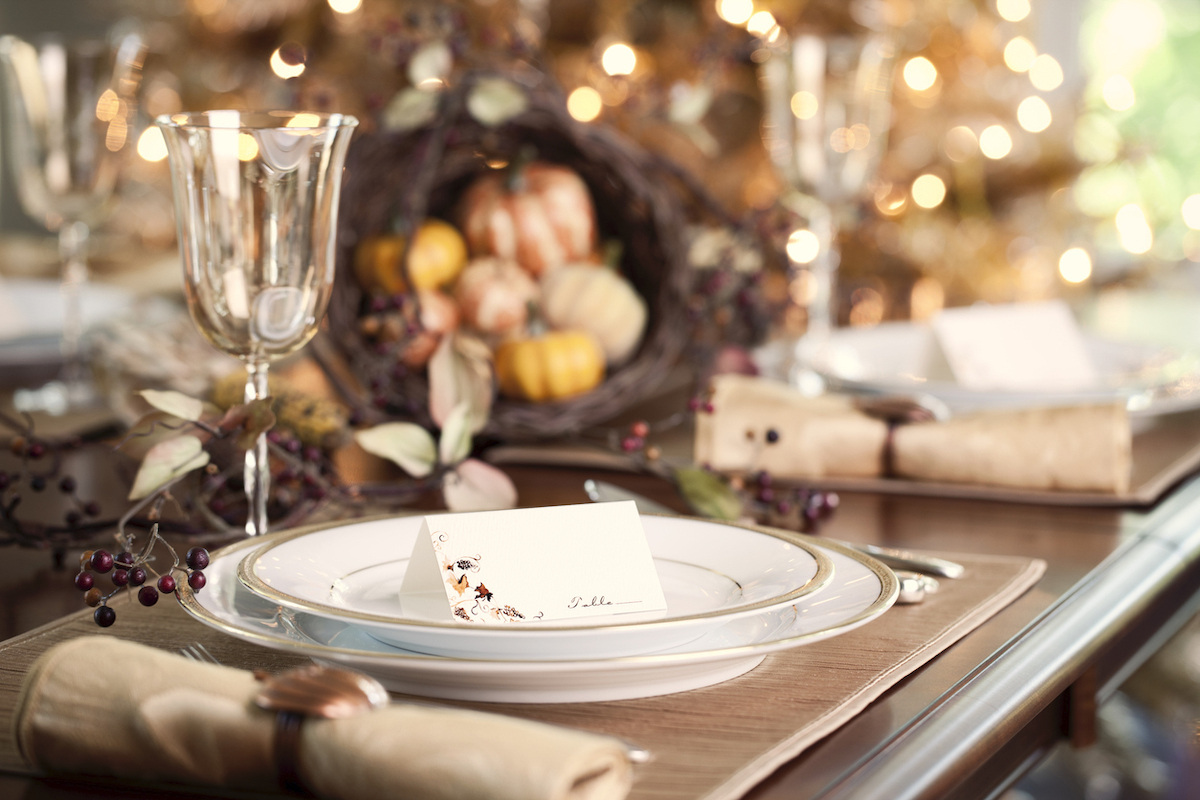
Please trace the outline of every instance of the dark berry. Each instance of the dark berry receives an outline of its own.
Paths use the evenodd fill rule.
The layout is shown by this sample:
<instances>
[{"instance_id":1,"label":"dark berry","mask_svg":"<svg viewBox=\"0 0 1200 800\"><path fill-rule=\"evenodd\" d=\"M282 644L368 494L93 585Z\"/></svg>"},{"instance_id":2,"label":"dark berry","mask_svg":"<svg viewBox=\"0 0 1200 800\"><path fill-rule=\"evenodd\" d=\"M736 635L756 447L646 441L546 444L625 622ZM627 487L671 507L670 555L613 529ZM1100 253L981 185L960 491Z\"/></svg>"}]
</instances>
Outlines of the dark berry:
<instances>
[{"instance_id":1,"label":"dark berry","mask_svg":"<svg viewBox=\"0 0 1200 800\"><path fill-rule=\"evenodd\" d=\"M210 560L209 554L206 549L199 547L193 547L186 553L186 562L189 568L196 570L202 570L208 567Z\"/></svg>"},{"instance_id":2,"label":"dark berry","mask_svg":"<svg viewBox=\"0 0 1200 800\"><path fill-rule=\"evenodd\" d=\"M88 572L81 572L75 576L74 583L77 589L81 591L86 592L94 587L94 578L92 574Z\"/></svg>"},{"instance_id":3,"label":"dark berry","mask_svg":"<svg viewBox=\"0 0 1200 800\"><path fill-rule=\"evenodd\" d=\"M691 397L688 402L688 409L692 412L698 412L702 405L702 401L696 397Z\"/></svg>"},{"instance_id":4,"label":"dark berry","mask_svg":"<svg viewBox=\"0 0 1200 800\"><path fill-rule=\"evenodd\" d=\"M74 528L78 526L82 519L82 515L77 511L72 510L65 514L64 519L69 528Z\"/></svg>"},{"instance_id":5,"label":"dark berry","mask_svg":"<svg viewBox=\"0 0 1200 800\"><path fill-rule=\"evenodd\" d=\"M110 627L115 621L116 615L114 611L106 605L102 605L95 610L94 615L94 619L97 625L103 628Z\"/></svg>"},{"instance_id":6,"label":"dark berry","mask_svg":"<svg viewBox=\"0 0 1200 800\"><path fill-rule=\"evenodd\" d=\"M313 485L305 488L304 492L307 497L313 500L319 501L324 499L327 494L326 490L321 486L317 485Z\"/></svg>"},{"instance_id":7,"label":"dark berry","mask_svg":"<svg viewBox=\"0 0 1200 800\"><path fill-rule=\"evenodd\" d=\"M758 484L763 487L767 487L772 485L772 477L770 473L764 470L758 473L756 479Z\"/></svg>"},{"instance_id":8,"label":"dark berry","mask_svg":"<svg viewBox=\"0 0 1200 800\"><path fill-rule=\"evenodd\" d=\"M206 584L206 577L202 571L197 570L191 573L188 578L188 583L193 591L200 591Z\"/></svg>"},{"instance_id":9,"label":"dark berry","mask_svg":"<svg viewBox=\"0 0 1200 800\"><path fill-rule=\"evenodd\" d=\"M705 402L702 407L705 414L712 414L714 411L714 405L710 402Z\"/></svg>"},{"instance_id":10,"label":"dark berry","mask_svg":"<svg viewBox=\"0 0 1200 800\"><path fill-rule=\"evenodd\" d=\"M129 583L129 572L124 569L115 569L111 576L112 583L118 587L123 587Z\"/></svg>"},{"instance_id":11,"label":"dark berry","mask_svg":"<svg viewBox=\"0 0 1200 800\"><path fill-rule=\"evenodd\" d=\"M77 483L74 477L68 475L62 478L59 483L60 490L65 493L73 493L77 487Z\"/></svg>"},{"instance_id":12,"label":"dark berry","mask_svg":"<svg viewBox=\"0 0 1200 800\"><path fill-rule=\"evenodd\" d=\"M91 607L97 607L100 603L102 595L98 588L92 588L85 593L85 604Z\"/></svg>"},{"instance_id":13,"label":"dark berry","mask_svg":"<svg viewBox=\"0 0 1200 800\"><path fill-rule=\"evenodd\" d=\"M786 500L782 500L777 503L776 508L777 512L782 515L786 515L790 512L792 507L790 503Z\"/></svg>"},{"instance_id":14,"label":"dark berry","mask_svg":"<svg viewBox=\"0 0 1200 800\"><path fill-rule=\"evenodd\" d=\"M144 586L139 590L138 599L141 604L148 607L156 604L159 598L159 592L152 586Z\"/></svg>"},{"instance_id":15,"label":"dark berry","mask_svg":"<svg viewBox=\"0 0 1200 800\"><path fill-rule=\"evenodd\" d=\"M369 304L369 308L372 313L378 313L387 309L388 305L388 299L382 296L377 295L372 297Z\"/></svg>"},{"instance_id":16,"label":"dark berry","mask_svg":"<svg viewBox=\"0 0 1200 800\"><path fill-rule=\"evenodd\" d=\"M638 437L643 439L649 435L650 431L648 423L644 421L640 421L633 423L630 427L630 432L633 436Z\"/></svg>"},{"instance_id":17,"label":"dark berry","mask_svg":"<svg viewBox=\"0 0 1200 800\"><path fill-rule=\"evenodd\" d=\"M626 452L632 452L638 449L639 445L639 441L637 437L633 436L628 436L623 439L621 443L621 449Z\"/></svg>"},{"instance_id":18,"label":"dark berry","mask_svg":"<svg viewBox=\"0 0 1200 800\"><path fill-rule=\"evenodd\" d=\"M773 502L775 495L774 490L768 487L762 487L758 493L758 499L765 503L769 503Z\"/></svg>"},{"instance_id":19,"label":"dark berry","mask_svg":"<svg viewBox=\"0 0 1200 800\"><path fill-rule=\"evenodd\" d=\"M136 567L129 572L129 583L134 586L141 586L147 579L147 574L143 567Z\"/></svg>"},{"instance_id":20,"label":"dark berry","mask_svg":"<svg viewBox=\"0 0 1200 800\"><path fill-rule=\"evenodd\" d=\"M29 484L31 489L36 492L42 492L46 487L46 481L44 477L40 476L34 476L30 479Z\"/></svg>"},{"instance_id":21,"label":"dark berry","mask_svg":"<svg viewBox=\"0 0 1200 800\"><path fill-rule=\"evenodd\" d=\"M282 434L277 430L270 430L267 434L267 438L270 443L275 444L281 444L282 440Z\"/></svg>"},{"instance_id":22,"label":"dark berry","mask_svg":"<svg viewBox=\"0 0 1200 800\"><path fill-rule=\"evenodd\" d=\"M9 475L4 472L0 472L0 490L6 489L10 485L11 479Z\"/></svg>"},{"instance_id":23,"label":"dark berry","mask_svg":"<svg viewBox=\"0 0 1200 800\"><path fill-rule=\"evenodd\" d=\"M778 442L780 438L780 434L777 430L772 428L767 430L765 434L766 443L773 444Z\"/></svg>"},{"instance_id":24,"label":"dark berry","mask_svg":"<svg viewBox=\"0 0 1200 800\"><path fill-rule=\"evenodd\" d=\"M831 513L839 507L840 503L840 498L836 492L827 492L823 494L822 505L822 511L826 513Z\"/></svg>"},{"instance_id":25,"label":"dark berry","mask_svg":"<svg viewBox=\"0 0 1200 800\"><path fill-rule=\"evenodd\" d=\"M44 444L40 442L33 442L28 447L27 453L31 459L39 459L44 456L46 452L46 448Z\"/></svg>"},{"instance_id":26,"label":"dark berry","mask_svg":"<svg viewBox=\"0 0 1200 800\"><path fill-rule=\"evenodd\" d=\"M157 580L157 589L164 594L169 594L175 591L176 585L175 579L170 575L163 575Z\"/></svg>"},{"instance_id":27,"label":"dark berry","mask_svg":"<svg viewBox=\"0 0 1200 800\"><path fill-rule=\"evenodd\" d=\"M99 516L101 512L101 508L98 502L94 501L89 501L84 506L84 512L89 516L94 517Z\"/></svg>"},{"instance_id":28,"label":"dark berry","mask_svg":"<svg viewBox=\"0 0 1200 800\"><path fill-rule=\"evenodd\" d=\"M105 573L112 569L114 562L113 556L107 550L98 550L93 553L91 560L92 567L98 572Z\"/></svg>"},{"instance_id":29,"label":"dark berry","mask_svg":"<svg viewBox=\"0 0 1200 800\"><path fill-rule=\"evenodd\" d=\"M114 558L117 565L133 566L134 558L132 554L127 551L123 551Z\"/></svg>"},{"instance_id":30,"label":"dark berry","mask_svg":"<svg viewBox=\"0 0 1200 800\"><path fill-rule=\"evenodd\" d=\"M285 448L289 453L296 454L300 452L302 448L301 442L297 439L288 439L285 445Z\"/></svg>"},{"instance_id":31,"label":"dark berry","mask_svg":"<svg viewBox=\"0 0 1200 800\"><path fill-rule=\"evenodd\" d=\"M314 446L310 446L304 449L303 456L304 460L311 462L317 462L321 460L323 454L320 448Z\"/></svg>"}]
</instances>

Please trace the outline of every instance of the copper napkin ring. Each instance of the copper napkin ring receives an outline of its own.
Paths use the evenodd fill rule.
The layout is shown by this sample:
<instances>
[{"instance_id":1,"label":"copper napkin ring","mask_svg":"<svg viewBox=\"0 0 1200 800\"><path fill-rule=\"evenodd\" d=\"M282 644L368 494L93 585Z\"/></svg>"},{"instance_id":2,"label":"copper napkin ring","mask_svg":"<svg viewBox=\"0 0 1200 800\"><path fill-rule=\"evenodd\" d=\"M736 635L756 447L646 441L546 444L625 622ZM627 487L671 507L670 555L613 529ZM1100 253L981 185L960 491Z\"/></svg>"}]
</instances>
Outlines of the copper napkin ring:
<instances>
[{"instance_id":1,"label":"copper napkin ring","mask_svg":"<svg viewBox=\"0 0 1200 800\"><path fill-rule=\"evenodd\" d=\"M265 710L277 712L273 749L277 777L280 787L287 792L301 796L315 795L300 776L299 755L302 726L305 718L339 719L358 716L387 706L389 701L386 689L376 680L358 672L313 664L263 678L263 686L255 697L255 705Z\"/></svg>"}]
</instances>

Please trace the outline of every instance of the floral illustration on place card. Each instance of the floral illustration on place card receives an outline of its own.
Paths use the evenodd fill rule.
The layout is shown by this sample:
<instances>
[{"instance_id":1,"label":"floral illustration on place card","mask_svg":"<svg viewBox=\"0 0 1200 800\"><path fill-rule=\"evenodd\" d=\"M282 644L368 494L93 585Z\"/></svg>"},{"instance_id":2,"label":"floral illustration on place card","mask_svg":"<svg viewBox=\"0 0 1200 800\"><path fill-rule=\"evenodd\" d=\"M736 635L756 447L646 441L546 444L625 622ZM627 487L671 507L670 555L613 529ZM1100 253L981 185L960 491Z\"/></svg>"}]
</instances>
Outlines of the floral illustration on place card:
<instances>
[{"instance_id":1,"label":"floral illustration on place card","mask_svg":"<svg viewBox=\"0 0 1200 800\"><path fill-rule=\"evenodd\" d=\"M481 556L454 556L445 549L451 535L445 532L439 531L434 534L433 546L444 574L444 581L448 589L447 593L451 600L451 608L455 619L471 623L485 621L514 622L540 619L545 615L541 611L527 616L512 606L495 601L495 595L487 588L482 575Z\"/></svg>"}]
</instances>

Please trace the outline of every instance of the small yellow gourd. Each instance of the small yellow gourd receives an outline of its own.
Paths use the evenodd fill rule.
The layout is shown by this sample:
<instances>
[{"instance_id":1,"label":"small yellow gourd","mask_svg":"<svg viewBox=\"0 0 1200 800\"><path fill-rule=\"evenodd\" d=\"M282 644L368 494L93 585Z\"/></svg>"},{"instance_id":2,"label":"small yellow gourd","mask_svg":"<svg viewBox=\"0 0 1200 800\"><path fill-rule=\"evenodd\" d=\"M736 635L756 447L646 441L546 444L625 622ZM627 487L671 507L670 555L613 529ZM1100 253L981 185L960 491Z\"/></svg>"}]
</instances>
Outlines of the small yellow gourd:
<instances>
[{"instance_id":1,"label":"small yellow gourd","mask_svg":"<svg viewBox=\"0 0 1200 800\"><path fill-rule=\"evenodd\" d=\"M442 220L428 219L419 228L408 255L409 275L416 290L430 290L449 284L459 275L467 261L466 243L454 227ZM355 275L365 289L377 289L390 294L407 291L405 278L401 263L406 241L403 235L382 235L365 239L357 248L355 254Z\"/></svg>"},{"instance_id":2,"label":"small yellow gourd","mask_svg":"<svg viewBox=\"0 0 1200 800\"><path fill-rule=\"evenodd\" d=\"M592 335L581 331L553 331L533 338L509 340L500 345L495 354L495 368L500 390L505 395L537 402L544 402L563 399L585 393L596 387L604 379L605 365L603 350Z\"/></svg>"},{"instance_id":3,"label":"small yellow gourd","mask_svg":"<svg viewBox=\"0 0 1200 800\"><path fill-rule=\"evenodd\" d=\"M601 345L608 365L619 365L634 355L645 329L647 320L646 303L629 282L614 270L593 264L579 263L563 266L548 273L542 280L542 313L547 323L554 329L578 329L592 334Z\"/></svg>"}]
</instances>

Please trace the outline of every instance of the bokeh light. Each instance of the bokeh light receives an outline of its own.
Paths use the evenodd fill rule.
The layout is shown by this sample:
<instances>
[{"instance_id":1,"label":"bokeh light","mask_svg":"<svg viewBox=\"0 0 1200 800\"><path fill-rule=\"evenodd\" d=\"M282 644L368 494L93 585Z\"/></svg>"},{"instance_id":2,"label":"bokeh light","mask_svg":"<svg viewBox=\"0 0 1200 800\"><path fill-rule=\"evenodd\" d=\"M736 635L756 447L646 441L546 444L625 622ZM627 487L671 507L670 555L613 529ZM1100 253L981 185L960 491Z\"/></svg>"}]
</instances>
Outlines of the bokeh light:
<instances>
[{"instance_id":1,"label":"bokeh light","mask_svg":"<svg viewBox=\"0 0 1200 800\"><path fill-rule=\"evenodd\" d=\"M800 119L810 119L815 115L818 109L818 101L815 95L808 91L799 91L792 96L790 104L793 114Z\"/></svg>"},{"instance_id":2,"label":"bokeh light","mask_svg":"<svg viewBox=\"0 0 1200 800\"><path fill-rule=\"evenodd\" d=\"M1015 72L1024 72L1030 69L1037 55L1036 50L1031 42L1026 37L1018 36L1008 42L1003 51L1004 63Z\"/></svg>"},{"instance_id":3,"label":"bokeh light","mask_svg":"<svg viewBox=\"0 0 1200 800\"><path fill-rule=\"evenodd\" d=\"M1092 273L1092 260L1087 251L1079 247L1074 247L1065 251L1059 259L1059 273L1065 281L1075 284L1080 283L1088 279Z\"/></svg>"},{"instance_id":4,"label":"bokeh light","mask_svg":"<svg viewBox=\"0 0 1200 800\"><path fill-rule=\"evenodd\" d=\"M1017 22L1023 20L1030 14L1031 10L1029 0L997 0L996 4L997 12L1004 20L1011 22Z\"/></svg>"},{"instance_id":5,"label":"bokeh light","mask_svg":"<svg viewBox=\"0 0 1200 800\"><path fill-rule=\"evenodd\" d=\"M718 16L725 21L734 25L741 25L747 22L754 12L753 0L717 0L716 9Z\"/></svg>"},{"instance_id":6,"label":"bokeh light","mask_svg":"<svg viewBox=\"0 0 1200 800\"><path fill-rule=\"evenodd\" d=\"M1002 125L996 124L988 127L980 134L979 141L980 149L986 157L995 160L1002 159L1011 152L1013 144L1011 136L1006 128Z\"/></svg>"},{"instance_id":7,"label":"bokeh light","mask_svg":"<svg viewBox=\"0 0 1200 800\"><path fill-rule=\"evenodd\" d=\"M768 11L761 11L753 14L747 23L747 30L751 33L759 36L763 36L769 33L776 27L777 23L775 17Z\"/></svg>"},{"instance_id":8,"label":"bokeh light","mask_svg":"<svg viewBox=\"0 0 1200 800\"><path fill-rule=\"evenodd\" d=\"M1200 194L1193 194L1185 199L1182 204L1181 211L1182 216L1185 223L1189 228L1200 230Z\"/></svg>"},{"instance_id":9,"label":"bokeh light","mask_svg":"<svg viewBox=\"0 0 1200 800\"><path fill-rule=\"evenodd\" d=\"M948 157L955 162L964 162L975 156L979 151L979 142L978 138L972 129L966 126L956 126L947 132L944 143L944 148Z\"/></svg>"},{"instance_id":10,"label":"bokeh light","mask_svg":"<svg viewBox=\"0 0 1200 800\"><path fill-rule=\"evenodd\" d=\"M623 43L617 43L606 48L601 59L601 64L606 73L611 76L628 75L634 71L637 63L637 56L631 47Z\"/></svg>"},{"instance_id":11,"label":"bokeh light","mask_svg":"<svg viewBox=\"0 0 1200 800\"><path fill-rule=\"evenodd\" d=\"M301 63L293 65L286 63L281 56L281 48L277 48L272 54L270 58L270 66L273 72L280 78L287 79L297 77L305 71L305 64Z\"/></svg>"},{"instance_id":12,"label":"bokeh light","mask_svg":"<svg viewBox=\"0 0 1200 800\"><path fill-rule=\"evenodd\" d=\"M1037 56L1030 65L1029 76L1034 87L1042 91L1051 91L1059 87L1064 79L1064 74L1060 64L1054 57L1047 54Z\"/></svg>"},{"instance_id":13,"label":"bokeh light","mask_svg":"<svg viewBox=\"0 0 1200 800\"><path fill-rule=\"evenodd\" d=\"M816 234L806 229L797 229L790 234L786 247L787 256L794 262L804 264L810 263L816 258L820 251L820 241Z\"/></svg>"},{"instance_id":14,"label":"bokeh light","mask_svg":"<svg viewBox=\"0 0 1200 800\"><path fill-rule=\"evenodd\" d=\"M160 129L155 126L151 126L144 130L139 137L136 148L138 155L144 160L150 162L158 162L167 158L168 152L165 139Z\"/></svg>"},{"instance_id":15,"label":"bokeh light","mask_svg":"<svg viewBox=\"0 0 1200 800\"><path fill-rule=\"evenodd\" d=\"M335 12L341 14L351 14L358 10L362 4L362 0L328 0L330 8Z\"/></svg>"},{"instance_id":16,"label":"bokeh light","mask_svg":"<svg viewBox=\"0 0 1200 800\"><path fill-rule=\"evenodd\" d=\"M257 157L259 151L259 147L257 141L253 135L244 132L240 132L238 138L238 158L242 161L250 161Z\"/></svg>"},{"instance_id":17,"label":"bokeh light","mask_svg":"<svg viewBox=\"0 0 1200 800\"><path fill-rule=\"evenodd\" d=\"M121 106L121 102L116 93L110 88L105 90L97 100L95 115L98 120L108 122L116 117L120 111Z\"/></svg>"},{"instance_id":18,"label":"bokeh light","mask_svg":"<svg viewBox=\"0 0 1200 800\"><path fill-rule=\"evenodd\" d=\"M1153 232L1148 223L1143 209L1138 204L1128 204L1119 209L1115 217L1115 222L1120 242L1123 248L1134 254L1144 254L1150 250L1154 242Z\"/></svg>"},{"instance_id":19,"label":"bokeh light","mask_svg":"<svg viewBox=\"0 0 1200 800\"><path fill-rule=\"evenodd\" d=\"M942 203L946 195L946 186L943 180L934 174L923 174L914 181L912 187L912 196L915 203L923 208L930 209L934 208Z\"/></svg>"},{"instance_id":20,"label":"bokeh light","mask_svg":"<svg viewBox=\"0 0 1200 800\"><path fill-rule=\"evenodd\" d=\"M1109 77L1103 84L1102 95L1105 102L1110 108L1116 111L1125 111L1132 107L1136 101L1135 91L1129 80L1123 75L1117 74Z\"/></svg>"},{"instance_id":21,"label":"bokeh light","mask_svg":"<svg viewBox=\"0 0 1200 800\"><path fill-rule=\"evenodd\" d=\"M1052 121L1052 116L1050 107L1043 99L1037 96L1030 96L1020 103L1017 110L1017 116L1018 122L1023 129L1033 133L1038 133L1048 128Z\"/></svg>"},{"instance_id":22,"label":"bokeh light","mask_svg":"<svg viewBox=\"0 0 1200 800\"><path fill-rule=\"evenodd\" d=\"M602 100L599 92L589 86L583 86L572 91L567 100L567 111L575 119L582 122L590 122L598 117L602 109Z\"/></svg>"},{"instance_id":23,"label":"bokeh light","mask_svg":"<svg viewBox=\"0 0 1200 800\"><path fill-rule=\"evenodd\" d=\"M937 80L938 72L934 64L925 57L918 56L909 60L904 66L903 75L905 82L909 87L917 91L924 91L932 87Z\"/></svg>"}]
</instances>

